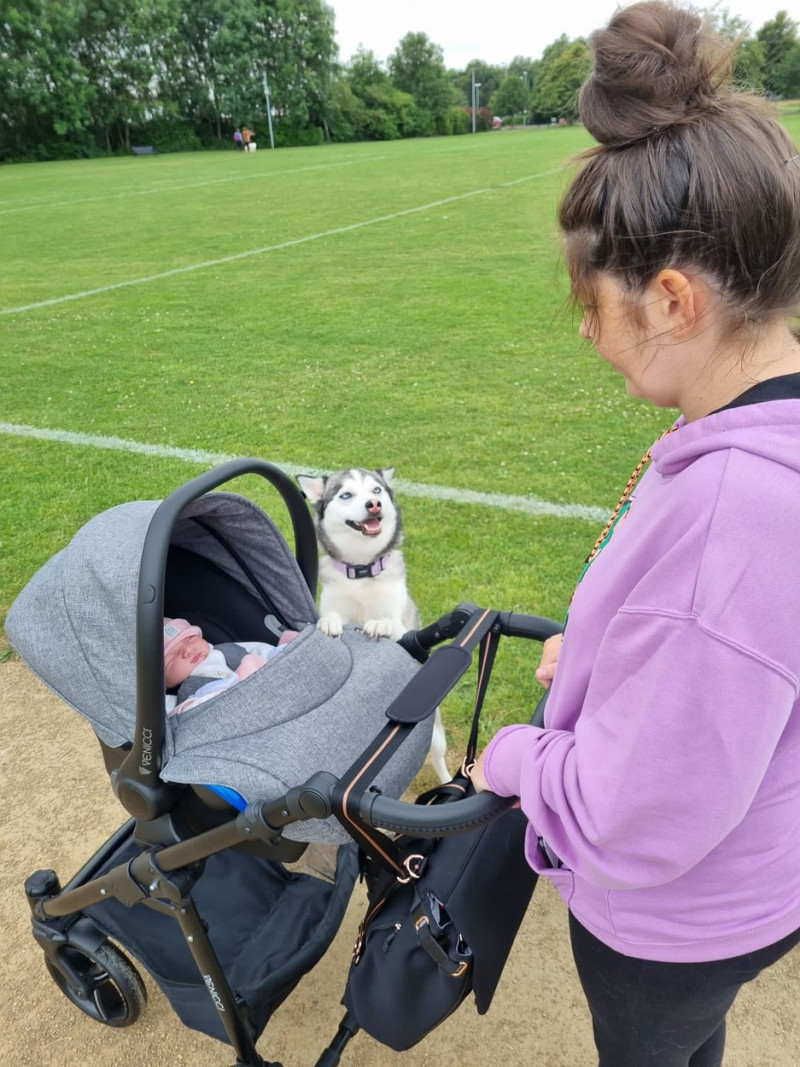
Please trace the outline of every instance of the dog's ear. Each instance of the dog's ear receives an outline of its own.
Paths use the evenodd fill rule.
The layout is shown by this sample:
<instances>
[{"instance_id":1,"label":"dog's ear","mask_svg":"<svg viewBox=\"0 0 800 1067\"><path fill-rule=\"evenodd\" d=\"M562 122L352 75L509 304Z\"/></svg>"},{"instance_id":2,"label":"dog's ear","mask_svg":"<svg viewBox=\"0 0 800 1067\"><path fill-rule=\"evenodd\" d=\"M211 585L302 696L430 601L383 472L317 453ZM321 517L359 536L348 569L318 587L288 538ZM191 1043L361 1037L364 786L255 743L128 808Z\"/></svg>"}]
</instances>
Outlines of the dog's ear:
<instances>
[{"instance_id":1,"label":"dog's ear","mask_svg":"<svg viewBox=\"0 0 800 1067\"><path fill-rule=\"evenodd\" d=\"M395 467L391 467L385 468L378 469L377 473L381 476L387 485L387 486L391 486L395 471Z\"/></svg>"},{"instance_id":2,"label":"dog's ear","mask_svg":"<svg viewBox=\"0 0 800 1067\"><path fill-rule=\"evenodd\" d=\"M296 479L306 498L312 503L316 503L321 499L324 492L326 482L326 478L321 476L297 475Z\"/></svg>"}]
</instances>

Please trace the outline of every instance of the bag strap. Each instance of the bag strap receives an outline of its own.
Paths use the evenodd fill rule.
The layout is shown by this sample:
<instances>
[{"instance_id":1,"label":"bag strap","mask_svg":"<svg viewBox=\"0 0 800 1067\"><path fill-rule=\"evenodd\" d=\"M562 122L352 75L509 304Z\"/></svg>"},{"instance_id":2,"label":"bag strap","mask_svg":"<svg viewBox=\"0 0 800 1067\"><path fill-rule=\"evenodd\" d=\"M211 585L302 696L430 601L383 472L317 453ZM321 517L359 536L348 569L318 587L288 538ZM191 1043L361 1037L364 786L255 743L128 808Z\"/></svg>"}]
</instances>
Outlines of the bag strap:
<instances>
[{"instance_id":1,"label":"bag strap","mask_svg":"<svg viewBox=\"0 0 800 1067\"><path fill-rule=\"evenodd\" d=\"M389 708L390 721L367 749L339 780L332 794L334 813L347 831L376 862L402 882L418 878L423 868L427 850L410 852L381 830L366 823L360 816L361 799L378 772L382 769L404 741L415 724L416 717L408 699L409 690L427 704L430 696L424 674L428 670L437 691L437 703L467 668L476 645L481 644L481 668L470 740L473 763L477 744L478 723L500 632L494 632L498 612L487 609L476 609L453 642L433 654L394 704L402 705L402 711L393 717ZM441 692L442 671L436 667L437 656L456 648L467 663L456 667L456 678ZM448 657L444 673L449 675L449 665L452 657ZM433 713L436 704L427 711Z\"/></svg>"},{"instance_id":2,"label":"bag strap","mask_svg":"<svg viewBox=\"0 0 800 1067\"><path fill-rule=\"evenodd\" d=\"M492 628L481 640L479 663L479 672L474 713L467 748L464 764L464 769L468 778L468 772L474 764L477 756L479 725L480 717L496 655L500 638L500 631Z\"/></svg>"}]
</instances>

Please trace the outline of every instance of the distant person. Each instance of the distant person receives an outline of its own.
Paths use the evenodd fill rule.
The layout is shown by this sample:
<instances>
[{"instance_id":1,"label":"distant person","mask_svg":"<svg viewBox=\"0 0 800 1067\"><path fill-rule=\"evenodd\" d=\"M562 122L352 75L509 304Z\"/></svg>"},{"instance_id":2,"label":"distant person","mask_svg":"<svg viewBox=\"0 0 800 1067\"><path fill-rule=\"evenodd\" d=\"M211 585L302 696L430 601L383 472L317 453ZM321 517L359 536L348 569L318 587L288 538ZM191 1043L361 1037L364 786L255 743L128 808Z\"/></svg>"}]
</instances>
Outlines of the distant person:
<instances>
[{"instance_id":1,"label":"distant person","mask_svg":"<svg viewBox=\"0 0 800 1067\"><path fill-rule=\"evenodd\" d=\"M243 136L241 128L237 127L233 135L236 150L243 150L244 147L243 142Z\"/></svg>"},{"instance_id":2,"label":"distant person","mask_svg":"<svg viewBox=\"0 0 800 1067\"><path fill-rule=\"evenodd\" d=\"M250 151L250 147L252 135L252 131L248 127L244 126L241 131L242 135L244 151L248 152Z\"/></svg>"}]
</instances>

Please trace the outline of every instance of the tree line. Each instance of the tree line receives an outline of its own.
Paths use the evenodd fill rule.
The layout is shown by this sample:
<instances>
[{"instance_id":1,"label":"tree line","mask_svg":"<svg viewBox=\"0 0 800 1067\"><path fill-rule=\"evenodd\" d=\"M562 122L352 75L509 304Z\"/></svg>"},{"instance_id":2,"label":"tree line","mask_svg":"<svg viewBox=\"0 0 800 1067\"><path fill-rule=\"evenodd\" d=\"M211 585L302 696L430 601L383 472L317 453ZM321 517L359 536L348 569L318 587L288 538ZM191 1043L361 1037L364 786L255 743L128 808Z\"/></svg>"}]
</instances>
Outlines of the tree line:
<instances>
[{"instance_id":1,"label":"tree line","mask_svg":"<svg viewBox=\"0 0 800 1067\"><path fill-rule=\"evenodd\" d=\"M474 60L463 70L447 70L441 48L422 33L407 33L385 63L363 48L343 64L337 58L334 11L322 0L0 0L0 161L64 159L129 152L133 145L149 144L162 152L233 146L234 128L247 124L260 142L267 142L270 125L276 146L456 134L488 129L497 115L506 123L535 124L576 120L577 90L591 68L587 40L559 37L537 59L519 55L502 67ZM708 15L729 38L739 40L736 79L756 90L788 98L800 97L800 41L797 24L782 10L750 37L741 20L715 8Z\"/></svg>"}]
</instances>

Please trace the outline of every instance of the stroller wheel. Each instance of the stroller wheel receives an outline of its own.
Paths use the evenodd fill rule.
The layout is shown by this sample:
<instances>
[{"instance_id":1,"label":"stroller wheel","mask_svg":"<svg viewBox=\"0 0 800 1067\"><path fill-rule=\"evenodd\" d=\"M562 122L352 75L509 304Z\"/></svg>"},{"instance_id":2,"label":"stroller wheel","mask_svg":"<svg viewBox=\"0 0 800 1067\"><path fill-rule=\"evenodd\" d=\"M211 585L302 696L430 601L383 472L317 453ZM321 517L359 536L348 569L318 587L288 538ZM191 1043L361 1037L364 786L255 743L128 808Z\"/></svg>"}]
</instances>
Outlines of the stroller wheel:
<instances>
[{"instance_id":1,"label":"stroller wheel","mask_svg":"<svg viewBox=\"0 0 800 1067\"><path fill-rule=\"evenodd\" d=\"M94 1020L116 1028L130 1026L138 1020L146 1004L146 989L137 970L123 953L108 941L104 942L91 952L66 944L61 946L55 956L46 956L45 963L52 978L69 1000Z\"/></svg>"}]
</instances>

